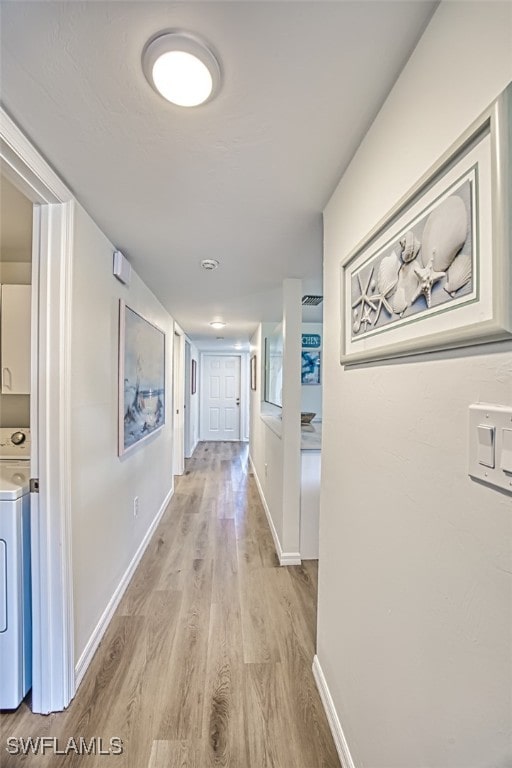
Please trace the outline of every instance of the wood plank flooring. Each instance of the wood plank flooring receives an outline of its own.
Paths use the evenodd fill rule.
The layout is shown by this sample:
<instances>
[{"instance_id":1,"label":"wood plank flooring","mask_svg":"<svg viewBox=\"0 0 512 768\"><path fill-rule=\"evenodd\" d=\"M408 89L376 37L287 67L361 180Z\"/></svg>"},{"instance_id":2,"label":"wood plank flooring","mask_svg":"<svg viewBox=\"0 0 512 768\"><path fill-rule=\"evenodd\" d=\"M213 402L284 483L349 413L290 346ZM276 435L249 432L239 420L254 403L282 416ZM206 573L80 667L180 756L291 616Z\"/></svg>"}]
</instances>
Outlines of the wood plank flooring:
<instances>
[{"instance_id":1,"label":"wood plank flooring","mask_svg":"<svg viewBox=\"0 0 512 768\"><path fill-rule=\"evenodd\" d=\"M0 714L0 766L56 767L118 768L339 768L338 758L311 672L315 643L317 572L315 561L305 561L301 567L279 567L272 539L253 479L248 470L247 446L240 443L200 443L176 484L176 492L120 604L73 702L65 712L44 716L33 715L25 701L15 713ZM54 737L63 755L55 755L51 741L44 754L12 755L6 751L8 737ZM70 738L78 745L80 737L97 752L108 752L112 736L122 740L123 754L78 755L68 748Z\"/></svg>"}]
</instances>

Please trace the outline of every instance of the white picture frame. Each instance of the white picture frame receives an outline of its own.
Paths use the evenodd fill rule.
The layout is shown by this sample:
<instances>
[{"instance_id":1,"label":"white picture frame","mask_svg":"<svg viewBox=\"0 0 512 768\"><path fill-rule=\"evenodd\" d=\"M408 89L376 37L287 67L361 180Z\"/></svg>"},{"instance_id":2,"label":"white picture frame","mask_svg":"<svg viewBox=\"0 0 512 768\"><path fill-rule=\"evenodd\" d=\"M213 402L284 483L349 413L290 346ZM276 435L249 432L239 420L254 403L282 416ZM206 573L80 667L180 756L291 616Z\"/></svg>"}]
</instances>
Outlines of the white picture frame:
<instances>
[{"instance_id":1,"label":"white picture frame","mask_svg":"<svg viewBox=\"0 0 512 768\"><path fill-rule=\"evenodd\" d=\"M512 335L511 257L512 152L512 82L480 117L373 229L341 263L340 307L341 311L341 364L348 365L507 339Z\"/></svg>"}]
</instances>

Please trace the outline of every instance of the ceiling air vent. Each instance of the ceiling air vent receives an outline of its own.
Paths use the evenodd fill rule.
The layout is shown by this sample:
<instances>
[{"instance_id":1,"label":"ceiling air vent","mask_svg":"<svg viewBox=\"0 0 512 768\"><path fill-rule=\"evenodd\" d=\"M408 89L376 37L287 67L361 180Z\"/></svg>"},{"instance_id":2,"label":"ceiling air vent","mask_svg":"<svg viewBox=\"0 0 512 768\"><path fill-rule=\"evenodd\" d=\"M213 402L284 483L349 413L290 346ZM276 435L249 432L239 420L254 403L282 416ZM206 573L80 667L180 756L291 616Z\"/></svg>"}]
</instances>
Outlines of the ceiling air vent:
<instances>
[{"instance_id":1,"label":"ceiling air vent","mask_svg":"<svg viewBox=\"0 0 512 768\"><path fill-rule=\"evenodd\" d=\"M304 295L302 298L302 305L309 306L316 306L320 304L323 300L323 296L317 295Z\"/></svg>"}]
</instances>

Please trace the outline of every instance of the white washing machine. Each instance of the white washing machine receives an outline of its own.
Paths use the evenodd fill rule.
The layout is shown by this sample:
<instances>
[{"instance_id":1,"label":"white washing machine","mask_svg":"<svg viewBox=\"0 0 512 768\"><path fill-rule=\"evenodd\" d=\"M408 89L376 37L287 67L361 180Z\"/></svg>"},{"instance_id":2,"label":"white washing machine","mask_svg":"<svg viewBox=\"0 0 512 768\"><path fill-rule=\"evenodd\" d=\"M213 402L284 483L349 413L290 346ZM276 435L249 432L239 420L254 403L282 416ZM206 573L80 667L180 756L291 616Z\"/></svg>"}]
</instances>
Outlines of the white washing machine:
<instances>
[{"instance_id":1,"label":"white washing machine","mask_svg":"<svg viewBox=\"0 0 512 768\"><path fill-rule=\"evenodd\" d=\"M0 428L0 709L14 709L20 704L31 686L32 656L30 544L30 429Z\"/></svg>"}]
</instances>

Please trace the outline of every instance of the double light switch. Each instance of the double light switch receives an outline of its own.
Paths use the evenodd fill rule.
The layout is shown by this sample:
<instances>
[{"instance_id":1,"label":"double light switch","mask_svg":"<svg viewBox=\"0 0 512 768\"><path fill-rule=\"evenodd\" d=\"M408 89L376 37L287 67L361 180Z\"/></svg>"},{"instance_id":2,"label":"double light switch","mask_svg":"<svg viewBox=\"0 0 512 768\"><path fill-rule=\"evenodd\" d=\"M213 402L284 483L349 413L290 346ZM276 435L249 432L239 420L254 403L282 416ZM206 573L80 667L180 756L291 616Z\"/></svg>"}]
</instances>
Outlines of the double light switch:
<instances>
[{"instance_id":1,"label":"double light switch","mask_svg":"<svg viewBox=\"0 0 512 768\"><path fill-rule=\"evenodd\" d=\"M470 431L469 474L473 477L488 483L512 492L512 409L496 405L479 404L470 406Z\"/></svg>"}]
</instances>

